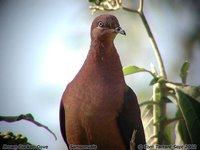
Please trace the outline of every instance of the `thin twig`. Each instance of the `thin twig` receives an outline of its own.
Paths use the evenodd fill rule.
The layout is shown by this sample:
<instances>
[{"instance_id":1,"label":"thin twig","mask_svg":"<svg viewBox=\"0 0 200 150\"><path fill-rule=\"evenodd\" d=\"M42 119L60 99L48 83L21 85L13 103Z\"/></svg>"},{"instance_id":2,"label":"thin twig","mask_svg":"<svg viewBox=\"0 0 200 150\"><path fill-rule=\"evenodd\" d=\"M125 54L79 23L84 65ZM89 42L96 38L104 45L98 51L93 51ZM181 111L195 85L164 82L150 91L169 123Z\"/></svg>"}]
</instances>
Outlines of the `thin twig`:
<instances>
[{"instance_id":1,"label":"thin twig","mask_svg":"<svg viewBox=\"0 0 200 150\"><path fill-rule=\"evenodd\" d=\"M143 12L143 7L144 5L143 0L140 0L139 6L138 10L132 9L122 6L122 10L123 9L127 11L139 14L139 15L141 18L147 32L150 39L150 41L152 45L154 52L155 53L159 68L160 72L160 75L164 77L166 80L167 78L167 76L164 65L160 52L154 37L149 26L149 25Z\"/></svg>"},{"instance_id":2,"label":"thin twig","mask_svg":"<svg viewBox=\"0 0 200 150\"><path fill-rule=\"evenodd\" d=\"M138 11L140 13L144 12L143 11L143 5L144 7L143 2L143 0L140 0Z\"/></svg>"},{"instance_id":3,"label":"thin twig","mask_svg":"<svg viewBox=\"0 0 200 150\"><path fill-rule=\"evenodd\" d=\"M147 22L146 18L143 12L144 11L137 13L139 14L146 29L152 45L154 52L155 53L159 68L160 72L160 75L164 77L166 80L167 78L167 77L163 61L161 57L161 55L158 47L154 37L152 33L148 23Z\"/></svg>"},{"instance_id":4,"label":"thin twig","mask_svg":"<svg viewBox=\"0 0 200 150\"><path fill-rule=\"evenodd\" d=\"M122 9L126 10L127 11L135 13L139 13L138 10L136 10L123 6L122 5Z\"/></svg>"}]
</instances>

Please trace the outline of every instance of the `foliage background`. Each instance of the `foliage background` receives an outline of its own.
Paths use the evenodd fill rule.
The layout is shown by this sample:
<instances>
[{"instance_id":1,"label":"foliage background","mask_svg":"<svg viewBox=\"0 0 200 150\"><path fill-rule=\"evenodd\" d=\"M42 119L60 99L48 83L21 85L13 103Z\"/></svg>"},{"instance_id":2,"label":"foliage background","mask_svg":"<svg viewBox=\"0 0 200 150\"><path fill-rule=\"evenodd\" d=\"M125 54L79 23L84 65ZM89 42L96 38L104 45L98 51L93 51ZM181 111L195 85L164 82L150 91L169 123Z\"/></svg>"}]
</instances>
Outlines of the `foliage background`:
<instances>
[{"instance_id":1,"label":"foliage background","mask_svg":"<svg viewBox=\"0 0 200 150\"><path fill-rule=\"evenodd\" d=\"M48 145L50 149L66 149L60 134L59 127L58 112L60 99L67 83L71 80L81 66L89 49L90 39L89 40L90 25L94 17L101 13L97 13L93 17L88 7L90 4L86 1L61 0L59 1L40 1L34 0L26 1L24 0L12 1L0 0L0 66L1 70L0 81L0 115L13 115L31 113L34 115L35 119L46 125L56 133L58 141L54 140L50 133L43 129L39 128L28 122L23 121L11 124L0 121L0 131L8 131L19 132L28 137L33 144ZM200 71L199 66L200 62L199 58L200 54L199 35L200 29L198 1L193 0L188 2L186 0L166 1L153 0L151 1L145 1L144 12L160 49L168 74L168 78L172 81L179 81L178 74L179 70L186 58L191 62L188 80L188 84L200 85L199 75ZM137 15L120 10L112 13L118 17L121 25L127 33L127 37L118 36L115 41L123 66L132 65L140 66L146 68L150 68L150 63L156 64L156 60L147 36L147 34L140 19ZM151 78L148 74L138 74L126 77L127 84L131 86L135 91L140 100L145 100L150 98L152 89L148 85ZM127 1L124 5L137 8L137 1L131 2ZM170 115L173 116L173 107L169 106L172 110Z\"/></svg>"}]
</instances>

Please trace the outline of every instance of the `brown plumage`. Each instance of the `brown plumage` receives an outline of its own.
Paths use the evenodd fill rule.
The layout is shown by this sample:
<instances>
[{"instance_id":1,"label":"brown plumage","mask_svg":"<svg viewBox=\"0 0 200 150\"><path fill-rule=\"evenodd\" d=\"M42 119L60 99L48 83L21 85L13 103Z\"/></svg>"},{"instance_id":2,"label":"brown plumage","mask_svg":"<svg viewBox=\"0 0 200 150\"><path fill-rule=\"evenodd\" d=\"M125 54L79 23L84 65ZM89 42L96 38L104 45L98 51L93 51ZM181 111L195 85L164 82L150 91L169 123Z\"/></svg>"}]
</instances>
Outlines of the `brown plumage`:
<instances>
[{"instance_id":1,"label":"brown plumage","mask_svg":"<svg viewBox=\"0 0 200 150\"><path fill-rule=\"evenodd\" d=\"M126 85L122 70L122 66L118 54L114 45L114 39L118 33L125 35L125 32L121 28L116 17L108 14L97 16L94 20L91 27L91 46L87 57L81 69L72 81L68 85L62 97L60 109L60 120L61 132L66 144L84 145L93 144L97 145L98 150L129 150L129 143L134 129L137 129L136 138L136 146L139 144L145 144L145 138L144 131L141 119L139 106L135 95L131 88Z\"/></svg>"}]
</instances>

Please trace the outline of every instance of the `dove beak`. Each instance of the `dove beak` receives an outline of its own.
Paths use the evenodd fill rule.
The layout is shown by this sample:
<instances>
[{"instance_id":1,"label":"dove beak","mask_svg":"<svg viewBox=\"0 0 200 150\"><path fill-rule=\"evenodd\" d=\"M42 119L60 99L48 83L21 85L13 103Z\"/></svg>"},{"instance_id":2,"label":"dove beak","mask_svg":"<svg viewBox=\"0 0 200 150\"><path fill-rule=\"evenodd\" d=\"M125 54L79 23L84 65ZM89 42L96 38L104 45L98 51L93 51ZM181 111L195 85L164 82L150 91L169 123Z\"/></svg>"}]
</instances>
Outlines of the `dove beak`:
<instances>
[{"instance_id":1,"label":"dove beak","mask_svg":"<svg viewBox=\"0 0 200 150\"><path fill-rule=\"evenodd\" d=\"M116 27L114 30L114 32L122 34L122 35L126 35L126 32L120 27Z\"/></svg>"}]
</instances>

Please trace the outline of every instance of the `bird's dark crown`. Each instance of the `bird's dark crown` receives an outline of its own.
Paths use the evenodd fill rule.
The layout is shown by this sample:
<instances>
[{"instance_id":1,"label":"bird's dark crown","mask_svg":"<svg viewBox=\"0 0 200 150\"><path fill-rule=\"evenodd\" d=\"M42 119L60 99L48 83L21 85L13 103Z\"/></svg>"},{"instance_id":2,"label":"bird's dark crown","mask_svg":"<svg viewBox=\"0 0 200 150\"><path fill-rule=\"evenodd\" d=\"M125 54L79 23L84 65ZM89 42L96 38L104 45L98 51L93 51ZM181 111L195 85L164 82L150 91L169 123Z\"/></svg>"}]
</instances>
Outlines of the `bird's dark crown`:
<instances>
[{"instance_id":1,"label":"bird's dark crown","mask_svg":"<svg viewBox=\"0 0 200 150\"><path fill-rule=\"evenodd\" d=\"M108 14L105 14L101 15L95 18L92 24L91 29L91 36L92 40L97 39L106 41L109 40L109 41L114 39L118 32L119 33L124 34L125 36L125 32L121 29L118 21L116 17L112 15ZM124 33L121 32L123 31Z\"/></svg>"},{"instance_id":2,"label":"bird's dark crown","mask_svg":"<svg viewBox=\"0 0 200 150\"><path fill-rule=\"evenodd\" d=\"M112 15L108 14L104 14L102 15L101 15L95 18L93 22L91 27L91 31L95 28L99 26L101 22L102 25L102 28L115 29L115 28L120 26L118 21L116 17Z\"/></svg>"}]
</instances>

